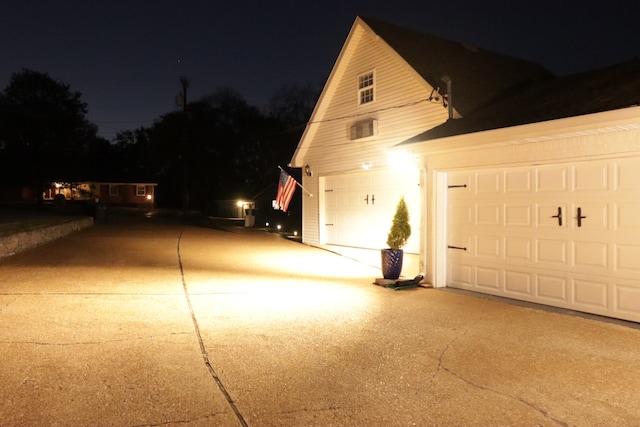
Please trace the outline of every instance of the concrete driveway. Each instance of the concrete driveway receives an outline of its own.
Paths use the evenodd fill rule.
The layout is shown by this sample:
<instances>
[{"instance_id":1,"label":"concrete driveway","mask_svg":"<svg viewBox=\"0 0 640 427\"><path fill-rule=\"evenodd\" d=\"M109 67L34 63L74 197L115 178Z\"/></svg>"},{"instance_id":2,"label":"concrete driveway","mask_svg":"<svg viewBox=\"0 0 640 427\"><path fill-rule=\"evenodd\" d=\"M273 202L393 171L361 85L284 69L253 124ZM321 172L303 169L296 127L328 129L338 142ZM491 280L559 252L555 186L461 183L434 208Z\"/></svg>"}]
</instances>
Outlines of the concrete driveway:
<instances>
[{"instance_id":1,"label":"concrete driveway","mask_svg":"<svg viewBox=\"0 0 640 427\"><path fill-rule=\"evenodd\" d=\"M436 289L389 290L372 284L379 270L322 250L295 243L266 232L240 228L228 230L184 226L175 220L153 218L111 222L83 230L45 245L0 261L0 351L2 356L0 426L544 426L639 426L640 422L640 331L632 325L617 324Z\"/></svg>"}]
</instances>

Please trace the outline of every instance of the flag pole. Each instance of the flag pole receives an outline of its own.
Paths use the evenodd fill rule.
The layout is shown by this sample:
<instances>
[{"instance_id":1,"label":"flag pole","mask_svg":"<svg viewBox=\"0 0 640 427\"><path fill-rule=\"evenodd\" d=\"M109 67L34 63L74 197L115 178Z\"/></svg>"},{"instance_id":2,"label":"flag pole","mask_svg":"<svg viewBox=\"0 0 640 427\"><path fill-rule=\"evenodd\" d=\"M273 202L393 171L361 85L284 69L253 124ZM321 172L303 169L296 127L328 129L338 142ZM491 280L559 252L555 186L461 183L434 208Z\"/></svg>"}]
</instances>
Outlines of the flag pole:
<instances>
[{"instance_id":1,"label":"flag pole","mask_svg":"<svg viewBox=\"0 0 640 427\"><path fill-rule=\"evenodd\" d=\"M313 194L306 189L296 180L292 177L292 178L295 182L303 191L309 195L309 197L313 197ZM278 165L278 168L282 171L290 175L287 171L285 171L282 167Z\"/></svg>"}]
</instances>

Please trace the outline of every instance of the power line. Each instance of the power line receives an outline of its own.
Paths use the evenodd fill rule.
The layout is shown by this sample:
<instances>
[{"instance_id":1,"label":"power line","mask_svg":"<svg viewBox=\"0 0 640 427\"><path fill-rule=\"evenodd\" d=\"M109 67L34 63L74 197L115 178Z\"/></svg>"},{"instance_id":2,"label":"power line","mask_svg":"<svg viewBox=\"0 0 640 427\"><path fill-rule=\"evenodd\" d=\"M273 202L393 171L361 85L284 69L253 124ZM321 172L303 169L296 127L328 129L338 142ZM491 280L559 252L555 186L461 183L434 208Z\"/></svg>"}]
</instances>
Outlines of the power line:
<instances>
[{"instance_id":1,"label":"power line","mask_svg":"<svg viewBox=\"0 0 640 427\"><path fill-rule=\"evenodd\" d=\"M358 117L389 110L402 108L410 106L416 105L423 102L428 102L440 104L442 102L434 98L430 97L428 98L420 99L415 101L409 102L403 104L391 106L387 107L355 114L332 118L322 120L312 121L307 122L307 125L321 123L336 121L341 120Z\"/></svg>"}]
</instances>

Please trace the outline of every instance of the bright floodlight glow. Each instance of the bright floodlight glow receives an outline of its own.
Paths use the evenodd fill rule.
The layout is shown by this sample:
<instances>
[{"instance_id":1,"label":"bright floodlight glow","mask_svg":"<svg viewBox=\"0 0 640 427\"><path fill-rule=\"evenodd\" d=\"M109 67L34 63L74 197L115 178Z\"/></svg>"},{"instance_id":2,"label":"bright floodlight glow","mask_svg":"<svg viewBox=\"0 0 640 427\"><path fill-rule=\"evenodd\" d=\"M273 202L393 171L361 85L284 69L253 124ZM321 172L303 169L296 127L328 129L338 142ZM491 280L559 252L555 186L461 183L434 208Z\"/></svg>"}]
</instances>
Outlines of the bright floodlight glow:
<instances>
[{"instance_id":1,"label":"bright floodlight glow","mask_svg":"<svg viewBox=\"0 0 640 427\"><path fill-rule=\"evenodd\" d=\"M390 166L394 169L400 170L404 170L410 167L416 167L416 158L413 154L408 151L404 150L393 150L388 152L388 161Z\"/></svg>"},{"instance_id":2,"label":"bright floodlight glow","mask_svg":"<svg viewBox=\"0 0 640 427\"><path fill-rule=\"evenodd\" d=\"M152 197L150 194L146 196L146 199L150 201L152 198Z\"/></svg>"},{"instance_id":3,"label":"bright floodlight glow","mask_svg":"<svg viewBox=\"0 0 640 427\"><path fill-rule=\"evenodd\" d=\"M279 223L277 226L278 231L279 230L281 230L281 226Z\"/></svg>"},{"instance_id":4,"label":"bright floodlight glow","mask_svg":"<svg viewBox=\"0 0 640 427\"><path fill-rule=\"evenodd\" d=\"M245 205L247 203L244 201L240 200L238 201L237 202L237 206L241 207Z\"/></svg>"},{"instance_id":5,"label":"bright floodlight glow","mask_svg":"<svg viewBox=\"0 0 640 427\"><path fill-rule=\"evenodd\" d=\"M362 326L361 322L371 317L380 301L379 297L387 295L371 291L371 282L379 273L379 269L326 251L297 244L274 240L275 250L261 250L254 252L252 246L244 247L244 256L251 257L251 262L243 263L242 268L219 268L238 256L237 251L222 252L214 262L206 254L196 253L187 263L185 278L191 293L200 295L208 301L202 305L209 310L211 301L219 302L221 316L226 309L231 315L241 309L248 313L244 318L230 323L227 328L245 330L255 324L264 327L272 322L281 325L288 320L303 319L307 317L330 320L346 315L359 330ZM340 327L350 328L344 323Z\"/></svg>"},{"instance_id":6,"label":"bright floodlight glow","mask_svg":"<svg viewBox=\"0 0 640 427\"><path fill-rule=\"evenodd\" d=\"M295 235L293 236L296 236L298 235L298 232L296 231L295 230L293 234Z\"/></svg>"}]
</instances>

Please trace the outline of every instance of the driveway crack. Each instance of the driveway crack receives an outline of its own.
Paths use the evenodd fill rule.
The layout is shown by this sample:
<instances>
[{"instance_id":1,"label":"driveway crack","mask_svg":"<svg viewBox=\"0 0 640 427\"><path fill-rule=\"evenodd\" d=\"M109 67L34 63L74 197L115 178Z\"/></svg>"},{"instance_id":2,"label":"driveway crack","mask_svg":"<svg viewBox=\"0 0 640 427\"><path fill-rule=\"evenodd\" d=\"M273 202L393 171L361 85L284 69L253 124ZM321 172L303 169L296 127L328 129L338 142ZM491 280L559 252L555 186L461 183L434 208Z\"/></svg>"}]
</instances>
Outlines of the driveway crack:
<instances>
[{"instance_id":1,"label":"driveway crack","mask_svg":"<svg viewBox=\"0 0 640 427\"><path fill-rule=\"evenodd\" d=\"M562 426L569 426L566 422L552 417L550 413L542 408L520 397L496 390L471 381L450 369L444 365L444 358L451 347L461 338L468 334L470 330L474 328L482 319L480 319L467 327L466 329L446 343L443 349L438 356L438 365L430 380L433 380L439 373L443 371L449 374L472 387L477 389L505 397L519 402L529 407L543 416Z\"/></svg>"},{"instance_id":2,"label":"driveway crack","mask_svg":"<svg viewBox=\"0 0 640 427\"><path fill-rule=\"evenodd\" d=\"M201 334L197 318L196 318L185 277L183 265L181 257L180 246L181 240L184 232L184 228L178 237L177 246L177 254L183 288L184 293L198 341L204 363L215 382L231 408L235 414L238 420L243 427L249 427L242 414L216 372L211 363Z\"/></svg>"}]
</instances>

